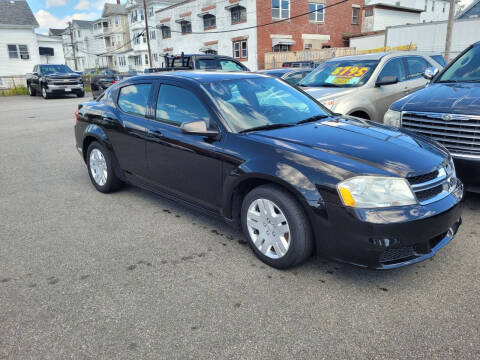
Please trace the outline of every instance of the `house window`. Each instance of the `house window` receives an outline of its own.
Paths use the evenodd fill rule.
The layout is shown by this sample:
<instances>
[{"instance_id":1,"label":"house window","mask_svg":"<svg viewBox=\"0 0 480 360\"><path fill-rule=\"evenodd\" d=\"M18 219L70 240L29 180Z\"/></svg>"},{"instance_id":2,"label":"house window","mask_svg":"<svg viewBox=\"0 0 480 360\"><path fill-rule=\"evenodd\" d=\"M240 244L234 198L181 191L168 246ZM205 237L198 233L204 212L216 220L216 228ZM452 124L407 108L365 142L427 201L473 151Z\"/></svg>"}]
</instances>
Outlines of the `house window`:
<instances>
[{"instance_id":1,"label":"house window","mask_svg":"<svg viewBox=\"0 0 480 360\"><path fill-rule=\"evenodd\" d=\"M316 3L309 3L309 19L310 21L319 22L324 22L324 4Z\"/></svg>"},{"instance_id":2,"label":"house window","mask_svg":"<svg viewBox=\"0 0 480 360\"><path fill-rule=\"evenodd\" d=\"M192 32L191 22L187 21L182 21L181 24L181 33L183 34L187 34Z\"/></svg>"},{"instance_id":3,"label":"house window","mask_svg":"<svg viewBox=\"0 0 480 360\"><path fill-rule=\"evenodd\" d=\"M216 25L216 18L214 15L208 14L203 17L204 30L206 30L210 28L214 28Z\"/></svg>"},{"instance_id":4,"label":"house window","mask_svg":"<svg viewBox=\"0 0 480 360\"><path fill-rule=\"evenodd\" d=\"M153 56L155 62L158 62L158 54L156 53L154 53Z\"/></svg>"},{"instance_id":5,"label":"house window","mask_svg":"<svg viewBox=\"0 0 480 360\"><path fill-rule=\"evenodd\" d=\"M145 54L145 64L148 65L148 56L149 55Z\"/></svg>"},{"instance_id":6,"label":"house window","mask_svg":"<svg viewBox=\"0 0 480 360\"><path fill-rule=\"evenodd\" d=\"M140 56L135 56L134 59L134 63L137 67L137 65L142 65L142 57Z\"/></svg>"},{"instance_id":7,"label":"house window","mask_svg":"<svg viewBox=\"0 0 480 360\"><path fill-rule=\"evenodd\" d=\"M240 58L245 59L248 57L247 44L247 40L242 40L238 41L234 41L233 44L233 57L236 58Z\"/></svg>"},{"instance_id":8,"label":"house window","mask_svg":"<svg viewBox=\"0 0 480 360\"><path fill-rule=\"evenodd\" d=\"M117 16L115 16L114 20L115 26L118 26L119 24L119 17Z\"/></svg>"},{"instance_id":9,"label":"house window","mask_svg":"<svg viewBox=\"0 0 480 360\"><path fill-rule=\"evenodd\" d=\"M27 45L8 44L7 47L9 55L9 58L13 59L17 59L19 58L25 60L31 59L30 58L29 53Z\"/></svg>"},{"instance_id":10,"label":"house window","mask_svg":"<svg viewBox=\"0 0 480 360\"><path fill-rule=\"evenodd\" d=\"M142 8L141 10L139 10L140 15L140 19L143 20L144 20L144 12Z\"/></svg>"},{"instance_id":11,"label":"house window","mask_svg":"<svg viewBox=\"0 0 480 360\"><path fill-rule=\"evenodd\" d=\"M156 31L154 30L153 29L150 33L150 39L155 40L156 38Z\"/></svg>"},{"instance_id":12,"label":"house window","mask_svg":"<svg viewBox=\"0 0 480 360\"><path fill-rule=\"evenodd\" d=\"M365 10L365 17L368 17L373 16L373 8L369 8Z\"/></svg>"},{"instance_id":13,"label":"house window","mask_svg":"<svg viewBox=\"0 0 480 360\"><path fill-rule=\"evenodd\" d=\"M289 18L290 4L290 0L272 0L272 18L277 19L285 19Z\"/></svg>"},{"instance_id":14,"label":"house window","mask_svg":"<svg viewBox=\"0 0 480 360\"><path fill-rule=\"evenodd\" d=\"M359 23L359 16L360 8L356 7L352 7L352 24L354 25L358 25Z\"/></svg>"},{"instance_id":15,"label":"house window","mask_svg":"<svg viewBox=\"0 0 480 360\"><path fill-rule=\"evenodd\" d=\"M138 19L138 14L137 10L133 10L131 14L131 23L133 23L137 21Z\"/></svg>"},{"instance_id":16,"label":"house window","mask_svg":"<svg viewBox=\"0 0 480 360\"><path fill-rule=\"evenodd\" d=\"M140 43L140 34L142 33L136 33L135 36L134 40L134 44L139 45Z\"/></svg>"},{"instance_id":17,"label":"house window","mask_svg":"<svg viewBox=\"0 0 480 360\"><path fill-rule=\"evenodd\" d=\"M278 44L274 46L273 47L273 52L285 52L290 51L290 46L292 45L282 44Z\"/></svg>"},{"instance_id":18,"label":"house window","mask_svg":"<svg viewBox=\"0 0 480 360\"><path fill-rule=\"evenodd\" d=\"M171 36L171 31L170 27L166 26L162 26L161 31L162 29L162 37L163 39L170 38Z\"/></svg>"},{"instance_id":19,"label":"house window","mask_svg":"<svg viewBox=\"0 0 480 360\"><path fill-rule=\"evenodd\" d=\"M77 32L77 37L80 38L81 36L81 32L79 29Z\"/></svg>"},{"instance_id":20,"label":"house window","mask_svg":"<svg viewBox=\"0 0 480 360\"><path fill-rule=\"evenodd\" d=\"M231 22L232 26L234 24L241 23L246 21L246 16L247 16L246 12L246 8L241 6L236 6L232 8L231 9Z\"/></svg>"},{"instance_id":21,"label":"house window","mask_svg":"<svg viewBox=\"0 0 480 360\"><path fill-rule=\"evenodd\" d=\"M148 17L152 17L154 15L154 11L153 7L150 7L148 10Z\"/></svg>"}]
</instances>

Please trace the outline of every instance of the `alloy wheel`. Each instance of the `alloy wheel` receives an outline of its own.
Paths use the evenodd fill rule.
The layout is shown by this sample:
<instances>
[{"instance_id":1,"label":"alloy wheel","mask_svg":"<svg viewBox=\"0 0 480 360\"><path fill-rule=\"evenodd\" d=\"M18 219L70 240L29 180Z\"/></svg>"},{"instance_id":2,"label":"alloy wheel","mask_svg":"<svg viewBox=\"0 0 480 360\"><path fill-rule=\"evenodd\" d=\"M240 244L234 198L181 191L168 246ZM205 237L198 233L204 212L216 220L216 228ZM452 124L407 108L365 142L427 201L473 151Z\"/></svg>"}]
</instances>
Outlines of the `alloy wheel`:
<instances>
[{"instance_id":1,"label":"alloy wheel","mask_svg":"<svg viewBox=\"0 0 480 360\"><path fill-rule=\"evenodd\" d=\"M90 152L89 161L89 165L92 176L95 182L100 186L105 185L108 176L106 160L102 152L99 149L95 148Z\"/></svg>"},{"instance_id":2,"label":"alloy wheel","mask_svg":"<svg viewBox=\"0 0 480 360\"><path fill-rule=\"evenodd\" d=\"M250 205L247 212L247 227L251 240L259 251L266 256L273 259L278 259L284 256L287 252L291 243L291 234L287 219L281 209L271 200L261 198L253 201Z\"/></svg>"}]
</instances>

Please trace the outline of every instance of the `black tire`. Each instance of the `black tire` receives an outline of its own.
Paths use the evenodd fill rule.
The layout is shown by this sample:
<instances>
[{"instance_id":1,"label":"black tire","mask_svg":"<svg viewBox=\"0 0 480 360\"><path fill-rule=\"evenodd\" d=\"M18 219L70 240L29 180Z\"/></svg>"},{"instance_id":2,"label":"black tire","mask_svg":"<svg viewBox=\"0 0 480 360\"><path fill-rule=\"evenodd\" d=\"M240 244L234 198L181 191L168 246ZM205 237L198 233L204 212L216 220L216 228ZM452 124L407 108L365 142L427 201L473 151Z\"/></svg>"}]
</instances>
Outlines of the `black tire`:
<instances>
[{"instance_id":1,"label":"black tire","mask_svg":"<svg viewBox=\"0 0 480 360\"><path fill-rule=\"evenodd\" d=\"M242 204L241 215L241 220L243 232L254 252L260 260L273 267L283 269L292 267L300 263L310 256L313 248L312 232L304 210L299 203L291 194L280 187L275 185L262 185L250 191L245 197ZM272 201L284 214L290 229L290 244L284 256L274 259L263 254L254 243L249 233L247 225L247 213L250 206L256 199L266 199Z\"/></svg>"},{"instance_id":2,"label":"black tire","mask_svg":"<svg viewBox=\"0 0 480 360\"><path fill-rule=\"evenodd\" d=\"M33 97L34 96L36 96L36 90L32 88L31 83L30 85L29 83L28 88L29 95Z\"/></svg>"},{"instance_id":3,"label":"black tire","mask_svg":"<svg viewBox=\"0 0 480 360\"><path fill-rule=\"evenodd\" d=\"M46 90L46 87L44 86L42 86L42 97L45 99L49 99L50 97L50 96Z\"/></svg>"},{"instance_id":4,"label":"black tire","mask_svg":"<svg viewBox=\"0 0 480 360\"><path fill-rule=\"evenodd\" d=\"M85 92L83 90L82 92L78 92L77 95L78 98L83 98L85 96Z\"/></svg>"},{"instance_id":5,"label":"black tire","mask_svg":"<svg viewBox=\"0 0 480 360\"><path fill-rule=\"evenodd\" d=\"M107 193L112 192L118 189L122 186L122 182L116 175L113 169L111 159L109 153L103 145L96 141L94 141L88 146L86 160L89 175L93 185L99 191L103 193ZM92 171L90 165L90 158L91 152L95 149L100 151L105 159L107 171L106 182L103 184L98 184L93 176Z\"/></svg>"}]
</instances>

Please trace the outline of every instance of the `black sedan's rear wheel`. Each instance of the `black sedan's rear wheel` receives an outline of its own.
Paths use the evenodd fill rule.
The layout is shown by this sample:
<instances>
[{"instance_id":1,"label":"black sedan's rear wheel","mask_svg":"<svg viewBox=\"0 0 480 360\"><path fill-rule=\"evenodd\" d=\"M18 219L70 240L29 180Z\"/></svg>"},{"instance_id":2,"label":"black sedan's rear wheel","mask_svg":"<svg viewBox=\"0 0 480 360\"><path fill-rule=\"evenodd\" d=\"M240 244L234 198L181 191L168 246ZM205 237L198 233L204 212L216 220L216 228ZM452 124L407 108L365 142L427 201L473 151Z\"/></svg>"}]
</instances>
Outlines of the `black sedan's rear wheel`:
<instances>
[{"instance_id":1,"label":"black sedan's rear wheel","mask_svg":"<svg viewBox=\"0 0 480 360\"><path fill-rule=\"evenodd\" d=\"M312 239L311 230L304 211L296 199L289 193L274 185L264 185L254 189L246 195L242 204L241 217L243 231L256 255L264 262L271 266L278 268L288 268L298 264L310 256L312 248Z\"/></svg>"},{"instance_id":2,"label":"black sedan's rear wheel","mask_svg":"<svg viewBox=\"0 0 480 360\"><path fill-rule=\"evenodd\" d=\"M97 141L93 141L88 147L86 159L90 178L93 184L98 191L105 193L111 192L121 187L122 183L115 174L112 167L112 163L108 153L104 146Z\"/></svg>"}]
</instances>

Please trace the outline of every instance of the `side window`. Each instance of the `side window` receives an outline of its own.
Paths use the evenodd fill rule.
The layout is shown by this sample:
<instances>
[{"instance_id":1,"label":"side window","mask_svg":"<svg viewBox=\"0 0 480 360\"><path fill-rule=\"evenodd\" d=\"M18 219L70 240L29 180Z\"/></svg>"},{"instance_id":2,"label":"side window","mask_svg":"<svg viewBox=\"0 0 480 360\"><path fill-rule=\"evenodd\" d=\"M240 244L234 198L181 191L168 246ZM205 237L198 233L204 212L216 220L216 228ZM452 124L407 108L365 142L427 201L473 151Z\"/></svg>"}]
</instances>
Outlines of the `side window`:
<instances>
[{"instance_id":1,"label":"side window","mask_svg":"<svg viewBox=\"0 0 480 360\"><path fill-rule=\"evenodd\" d=\"M198 59L197 62L198 69L216 69L217 65L216 60L214 59Z\"/></svg>"},{"instance_id":2,"label":"side window","mask_svg":"<svg viewBox=\"0 0 480 360\"><path fill-rule=\"evenodd\" d=\"M220 68L221 70L232 71L244 71L245 69L239 64L233 61L229 60L220 60Z\"/></svg>"},{"instance_id":3,"label":"side window","mask_svg":"<svg viewBox=\"0 0 480 360\"><path fill-rule=\"evenodd\" d=\"M431 64L427 62L424 58L418 56L416 57L408 57L406 58L408 73L408 80L416 79L417 78L421 78L426 68L431 67Z\"/></svg>"},{"instance_id":4,"label":"side window","mask_svg":"<svg viewBox=\"0 0 480 360\"><path fill-rule=\"evenodd\" d=\"M207 109L198 98L197 96L190 91L180 87L169 85L161 85L157 102L156 115L156 120L167 123L172 125L179 126L184 122L203 120L207 123L208 129L214 125L210 123L210 115Z\"/></svg>"},{"instance_id":5,"label":"side window","mask_svg":"<svg viewBox=\"0 0 480 360\"><path fill-rule=\"evenodd\" d=\"M405 81L406 80L406 76L404 64L402 58L397 58L389 60L383 68L378 77L378 80L381 80L383 77L388 76L397 76L399 82Z\"/></svg>"},{"instance_id":6,"label":"side window","mask_svg":"<svg viewBox=\"0 0 480 360\"><path fill-rule=\"evenodd\" d=\"M118 99L118 105L122 111L132 114L144 117L146 114L146 110L149 96L152 85L150 84L135 84L133 85L129 85L121 88Z\"/></svg>"}]
</instances>

